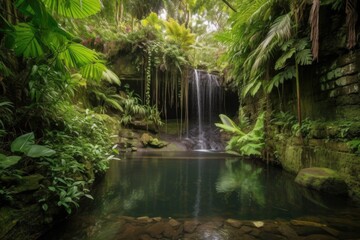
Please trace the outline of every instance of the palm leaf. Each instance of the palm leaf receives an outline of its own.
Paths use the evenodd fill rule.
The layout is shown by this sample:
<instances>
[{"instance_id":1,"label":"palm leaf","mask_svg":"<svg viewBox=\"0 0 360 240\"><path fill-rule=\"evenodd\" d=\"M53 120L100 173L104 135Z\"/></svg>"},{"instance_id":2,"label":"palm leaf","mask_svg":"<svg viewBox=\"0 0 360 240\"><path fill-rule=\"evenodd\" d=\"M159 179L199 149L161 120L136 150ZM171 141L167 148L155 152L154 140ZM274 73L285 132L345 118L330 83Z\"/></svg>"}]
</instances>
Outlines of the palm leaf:
<instances>
[{"instance_id":1,"label":"palm leaf","mask_svg":"<svg viewBox=\"0 0 360 240\"><path fill-rule=\"evenodd\" d=\"M15 26L15 44L14 49L15 47L15 53L18 55L22 55L26 58L33 58L42 56L44 53L44 51L41 45L41 40L38 38L39 36L34 27L29 24L25 23L19 23L19 24Z\"/></svg>"},{"instance_id":2,"label":"palm leaf","mask_svg":"<svg viewBox=\"0 0 360 240\"><path fill-rule=\"evenodd\" d=\"M238 126L227 116L223 114L220 114L219 116L222 122L223 123L215 123L216 126L223 129L224 130L233 133L238 133L240 135L244 135L244 134Z\"/></svg>"},{"instance_id":3,"label":"palm leaf","mask_svg":"<svg viewBox=\"0 0 360 240\"><path fill-rule=\"evenodd\" d=\"M100 0L42 0L46 6L51 11L63 16L67 17L76 18L84 18L97 13L101 10L101 5Z\"/></svg>"},{"instance_id":4,"label":"palm leaf","mask_svg":"<svg viewBox=\"0 0 360 240\"><path fill-rule=\"evenodd\" d=\"M119 77L112 71L108 69L107 68L104 72L103 70L102 79L103 80L104 80L110 83L116 84L116 85L120 86L121 83Z\"/></svg>"},{"instance_id":5,"label":"palm leaf","mask_svg":"<svg viewBox=\"0 0 360 240\"><path fill-rule=\"evenodd\" d=\"M83 77L87 79L98 80L99 80L102 78L103 74L107 69L105 65L102 62L98 61L97 62L91 63L81 67L80 72Z\"/></svg>"},{"instance_id":6,"label":"palm leaf","mask_svg":"<svg viewBox=\"0 0 360 240\"><path fill-rule=\"evenodd\" d=\"M312 64L312 60L313 60L312 54L310 49L304 49L302 50L297 53L295 59L296 57L296 62L300 64L301 65L308 65Z\"/></svg>"},{"instance_id":7,"label":"palm leaf","mask_svg":"<svg viewBox=\"0 0 360 240\"><path fill-rule=\"evenodd\" d=\"M67 67L74 68L82 67L83 66L97 61L98 59L98 55L95 51L91 50L80 44L71 42L67 46L67 47L64 51L60 52L57 58L64 63Z\"/></svg>"}]
</instances>

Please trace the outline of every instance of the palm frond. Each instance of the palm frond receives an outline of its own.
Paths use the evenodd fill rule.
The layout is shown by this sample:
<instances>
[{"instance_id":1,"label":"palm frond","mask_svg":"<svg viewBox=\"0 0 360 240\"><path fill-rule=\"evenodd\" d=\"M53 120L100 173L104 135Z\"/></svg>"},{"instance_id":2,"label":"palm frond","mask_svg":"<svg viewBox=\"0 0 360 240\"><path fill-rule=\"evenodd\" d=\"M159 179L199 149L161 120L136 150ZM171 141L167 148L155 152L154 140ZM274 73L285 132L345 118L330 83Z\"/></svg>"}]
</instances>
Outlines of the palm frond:
<instances>
[{"instance_id":1,"label":"palm frond","mask_svg":"<svg viewBox=\"0 0 360 240\"><path fill-rule=\"evenodd\" d=\"M65 64L65 66L72 68L78 68L88 64L90 64L97 61L98 59L98 55L95 51L91 50L80 44L72 42L71 42L67 45L66 49L58 54L57 58Z\"/></svg>"},{"instance_id":2,"label":"palm frond","mask_svg":"<svg viewBox=\"0 0 360 240\"><path fill-rule=\"evenodd\" d=\"M61 0L42 0L46 6L50 11L66 17L77 18L84 18L93 15L97 13L101 10L101 2L98 0L65 0L67 1Z\"/></svg>"},{"instance_id":3,"label":"palm frond","mask_svg":"<svg viewBox=\"0 0 360 240\"><path fill-rule=\"evenodd\" d=\"M298 64L303 65L310 65L312 63L313 57L311 52L310 49L304 49L298 52L297 53L295 59Z\"/></svg>"},{"instance_id":4,"label":"palm frond","mask_svg":"<svg viewBox=\"0 0 360 240\"><path fill-rule=\"evenodd\" d=\"M119 77L112 71L108 69L105 69L107 70L103 71L102 76L102 80L104 80L110 83L115 84L119 86L120 86L121 83Z\"/></svg>"},{"instance_id":5,"label":"palm frond","mask_svg":"<svg viewBox=\"0 0 360 240\"><path fill-rule=\"evenodd\" d=\"M39 38L39 34L38 34L36 29L31 25L27 23L19 23L19 24L15 26L15 33L14 31L15 38L15 44L14 48L17 55L22 55L26 58L33 58L42 56L44 53L43 47L41 45L41 41Z\"/></svg>"},{"instance_id":6,"label":"palm frond","mask_svg":"<svg viewBox=\"0 0 360 240\"><path fill-rule=\"evenodd\" d=\"M107 69L103 62L97 61L96 62L90 63L80 68L80 72L84 78L89 79L95 80L99 80L102 78L103 74Z\"/></svg>"}]
</instances>

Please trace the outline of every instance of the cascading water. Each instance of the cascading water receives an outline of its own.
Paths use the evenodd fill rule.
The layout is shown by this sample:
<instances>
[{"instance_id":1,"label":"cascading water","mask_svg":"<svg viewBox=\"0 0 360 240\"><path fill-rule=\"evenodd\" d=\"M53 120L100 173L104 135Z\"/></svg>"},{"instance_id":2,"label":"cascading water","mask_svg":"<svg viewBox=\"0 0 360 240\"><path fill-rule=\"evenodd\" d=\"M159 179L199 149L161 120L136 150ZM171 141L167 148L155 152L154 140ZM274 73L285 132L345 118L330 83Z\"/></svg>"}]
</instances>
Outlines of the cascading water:
<instances>
[{"instance_id":1,"label":"cascading water","mask_svg":"<svg viewBox=\"0 0 360 240\"><path fill-rule=\"evenodd\" d=\"M192 76L189 81L189 87L190 95L189 93L190 122L190 126L188 134L188 138L192 141L191 149L202 150L223 150L224 146L219 140L219 132L214 123L218 121L218 116L222 110L223 94L224 96L223 90L220 85L218 80L218 76L207 72L195 69Z\"/></svg>"}]
</instances>

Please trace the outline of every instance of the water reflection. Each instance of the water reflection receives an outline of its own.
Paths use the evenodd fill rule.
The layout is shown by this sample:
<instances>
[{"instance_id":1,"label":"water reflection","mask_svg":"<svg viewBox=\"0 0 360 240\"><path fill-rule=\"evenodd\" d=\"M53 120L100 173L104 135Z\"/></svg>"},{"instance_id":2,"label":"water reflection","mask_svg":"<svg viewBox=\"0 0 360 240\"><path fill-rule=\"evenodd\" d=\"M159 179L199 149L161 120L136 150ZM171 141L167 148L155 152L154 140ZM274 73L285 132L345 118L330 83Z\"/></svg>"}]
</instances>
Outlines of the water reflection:
<instances>
[{"instance_id":1,"label":"water reflection","mask_svg":"<svg viewBox=\"0 0 360 240\"><path fill-rule=\"evenodd\" d=\"M294 183L294 176L284 173L279 169L269 168L260 163L237 158L221 157L210 159L203 158L191 159L176 159L153 156L146 159L131 159L111 162L111 167L105 178L94 191L95 200L91 204L96 212L102 216L113 215L177 217L196 217L218 216L248 219L281 218L288 219L309 213L324 213L339 206L338 202L345 200L318 194L320 193L304 189Z\"/></svg>"},{"instance_id":2,"label":"water reflection","mask_svg":"<svg viewBox=\"0 0 360 240\"><path fill-rule=\"evenodd\" d=\"M57 238L42 238L47 239L116 239L116 235L124 223L120 216L129 216L138 217L142 216L171 218L196 218L200 220L206 218L228 218L257 220L270 219L291 219L302 216L310 215L321 216L343 212L354 212L346 200L332 196L328 196L304 189L294 183L294 176L283 172L279 169L269 167L258 162L225 156L197 152L166 155L153 155L142 158L135 158L119 161L112 161L110 168L105 177L97 185L92 192L95 201L86 200L78 214L72 217L66 226L59 228L60 233L50 233ZM59 236L66 233L63 237Z\"/></svg>"},{"instance_id":3,"label":"water reflection","mask_svg":"<svg viewBox=\"0 0 360 240\"><path fill-rule=\"evenodd\" d=\"M265 200L264 189L260 181L260 177L263 169L249 164L244 162L237 159L235 160L227 159L225 162L225 168L223 168L218 179L216 183L216 188L217 192L222 193L230 194L236 192L241 202L242 202L246 199L250 199L250 201L254 201L261 206L265 206Z\"/></svg>"}]
</instances>

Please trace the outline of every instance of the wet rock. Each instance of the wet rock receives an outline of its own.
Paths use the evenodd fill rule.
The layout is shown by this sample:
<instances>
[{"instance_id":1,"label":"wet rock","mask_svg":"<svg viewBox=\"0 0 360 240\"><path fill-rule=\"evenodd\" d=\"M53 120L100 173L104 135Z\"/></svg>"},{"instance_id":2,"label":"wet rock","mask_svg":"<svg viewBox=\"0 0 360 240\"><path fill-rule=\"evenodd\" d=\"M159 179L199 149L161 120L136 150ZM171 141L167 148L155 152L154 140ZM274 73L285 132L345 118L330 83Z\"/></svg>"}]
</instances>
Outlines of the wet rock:
<instances>
[{"instance_id":1,"label":"wet rock","mask_svg":"<svg viewBox=\"0 0 360 240\"><path fill-rule=\"evenodd\" d=\"M126 224L125 227L125 229L117 239L137 240L138 240L139 236L139 235L144 234L144 228L132 225L133 224Z\"/></svg>"},{"instance_id":2,"label":"wet rock","mask_svg":"<svg viewBox=\"0 0 360 240\"><path fill-rule=\"evenodd\" d=\"M238 228L242 226L244 224L240 221L235 219L227 219L226 222L227 223L232 226L236 228Z\"/></svg>"},{"instance_id":3,"label":"wet rock","mask_svg":"<svg viewBox=\"0 0 360 240\"><path fill-rule=\"evenodd\" d=\"M320 227L324 227L327 225L320 223L315 222L300 220L292 220L289 222L293 225L298 226L305 226Z\"/></svg>"},{"instance_id":4,"label":"wet rock","mask_svg":"<svg viewBox=\"0 0 360 240\"><path fill-rule=\"evenodd\" d=\"M0 208L0 239L4 239L3 238L17 223L20 219L16 219L15 216L14 212L16 212L16 210L9 208L3 207L5 208Z\"/></svg>"},{"instance_id":5,"label":"wet rock","mask_svg":"<svg viewBox=\"0 0 360 240\"><path fill-rule=\"evenodd\" d=\"M148 235L144 234L145 235L141 235L139 238L139 240L151 240L155 239L153 238Z\"/></svg>"},{"instance_id":6,"label":"wet rock","mask_svg":"<svg viewBox=\"0 0 360 240\"><path fill-rule=\"evenodd\" d=\"M174 219L170 219L168 223L171 225L169 226L175 227L175 228L179 226L181 223Z\"/></svg>"},{"instance_id":7,"label":"wet rock","mask_svg":"<svg viewBox=\"0 0 360 240\"><path fill-rule=\"evenodd\" d=\"M184 224L184 231L188 233L193 233L198 225L199 225L199 222L195 221L185 221Z\"/></svg>"},{"instance_id":8,"label":"wet rock","mask_svg":"<svg viewBox=\"0 0 360 240\"><path fill-rule=\"evenodd\" d=\"M261 231L259 229L255 228L249 233L253 236L258 237L259 237Z\"/></svg>"},{"instance_id":9,"label":"wet rock","mask_svg":"<svg viewBox=\"0 0 360 240\"><path fill-rule=\"evenodd\" d=\"M39 174L35 174L35 175L26 176L22 177L20 181L19 180L19 185L15 187L11 190L14 193L20 193L28 191L32 191L36 190L40 188L40 183L44 178L45 177Z\"/></svg>"},{"instance_id":10,"label":"wet rock","mask_svg":"<svg viewBox=\"0 0 360 240\"><path fill-rule=\"evenodd\" d=\"M337 172L333 170L328 168L323 168L315 167L313 168L306 168L301 170L296 177L295 182L303 186L317 190L333 194L347 194L347 186L344 180L339 176Z\"/></svg>"},{"instance_id":11,"label":"wet rock","mask_svg":"<svg viewBox=\"0 0 360 240\"><path fill-rule=\"evenodd\" d=\"M180 234L182 233L183 229L184 228L180 227L177 229L173 228L169 223L164 223L164 229L163 233L164 237L172 239L178 239Z\"/></svg>"},{"instance_id":12,"label":"wet rock","mask_svg":"<svg viewBox=\"0 0 360 240\"><path fill-rule=\"evenodd\" d=\"M259 238L263 240L287 240L287 238L283 236L272 233L266 232L260 232Z\"/></svg>"},{"instance_id":13,"label":"wet rock","mask_svg":"<svg viewBox=\"0 0 360 240\"><path fill-rule=\"evenodd\" d=\"M121 218L128 222L131 222L135 220L135 218L134 217L126 216L122 216Z\"/></svg>"},{"instance_id":14,"label":"wet rock","mask_svg":"<svg viewBox=\"0 0 360 240\"><path fill-rule=\"evenodd\" d=\"M151 223L152 221L152 219L147 216L144 216L136 218L137 222L142 223Z\"/></svg>"},{"instance_id":15,"label":"wet rock","mask_svg":"<svg viewBox=\"0 0 360 240\"><path fill-rule=\"evenodd\" d=\"M261 231L264 231L272 233L276 233L276 234L280 233L278 229L279 228L278 224L277 224L273 222L266 222L261 229Z\"/></svg>"},{"instance_id":16,"label":"wet rock","mask_svg":"<svg viewBox=\"0 0 360 240\"><path fill-rule=\"evenodd\" d=\"M247 226L243 226L240 228L240 232L243 233L248 233L252 232L253 228Z\"/></svg>"},{"instance_id":17,"label":"wet rock","mask_svg":"<svg viewBox=\"0 0 360 240\"><path fill-rule=\"evenodd\" d=\"M286 224L281 224L278 229L278 230L281 234L289 239L298 239L298 233L297 235L296 231Z\"/></svg>"},{"instance_id":18,"label":"wet rock","mask_svg":"<svg viewBox=\"0 0 360 240\"><path fill-rule=\"evenodd\" d=\"M333 236L318 234L314 234L312 235L311 235L301 238L303 240L337 240L337 238L331 237Z\"/></svg>"},{"instance_id":19,"label":"wet rock","mask_svg":"<svg viewBox=\"0 0 360 240\"><path fill-rule=\"evenodd\" d=\"M254 221L253 224L255 227L260 228L264 226L264 222L260 221Z\"/></svg>"},{"instance_id":20,"label":"wet rock","mask_svg":"<svg viewBox=\"0 0 360 240\"><path fill-rule=\"evenodd\" d=\"M327 232L320 227L306 226L294 226L294 229L299 236L306 236L316 234L327 234Z\"/></svg>"},{"instance_id":21,"label":"wet rock","mask_svg":"<svg viewBox=\"0 0 360 240\"><path fill-rule=\"evenodd\" d=\"M160 141L159 139L153 137L149 134L147 133L143 133L140 139L140 140L144 147L151 146L149 147L158 148L162 148L170 144L164 141Z\"/></svg>"},{"instance_id":22,"label":"wet rock","mask_svg":"<svg viewBox=\"0 0 360 240\"><path fill-rule=\"evenodd\" d=\"M340 232L338 230L328 227L323 227L321 228L327 232L327 233L331 234L331 235L336 237L339 236Z\"/></svg>"},{"instance_id":23,"label":"wet rock","mask_svg":"<svg viewBox=\"0 0 360 240\"><path fill-rule=\"evenodd\" d=\"M151 219L155 220L153 221L159 222L163 219L160 217L155 217Z\"/></svg>"},{"instance_id":24,"label":"wet rock","mask_svg":"<svg viewBox=\"0 0 360 240\"><path fill-rule=\"evenodd\" d=\"M146 230L149 235L156 238L161 238L161 234L162 234L165 228L164 223L160 222L153 224L146 229L148 230Z\"/></svg>"},{"instance_id":25,"label":"wet rock","mask_svg":"<svg viewBox=\"0 0 360 240\"><path fill-rule=\"evenodd\" d=\"M251 235L245 234L244 234L245 235L241 235L240 239L245 240L255 240L258 239Z\"/></svg>"}]
</instances>

